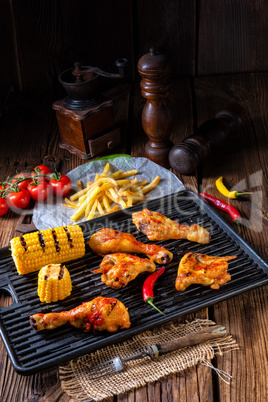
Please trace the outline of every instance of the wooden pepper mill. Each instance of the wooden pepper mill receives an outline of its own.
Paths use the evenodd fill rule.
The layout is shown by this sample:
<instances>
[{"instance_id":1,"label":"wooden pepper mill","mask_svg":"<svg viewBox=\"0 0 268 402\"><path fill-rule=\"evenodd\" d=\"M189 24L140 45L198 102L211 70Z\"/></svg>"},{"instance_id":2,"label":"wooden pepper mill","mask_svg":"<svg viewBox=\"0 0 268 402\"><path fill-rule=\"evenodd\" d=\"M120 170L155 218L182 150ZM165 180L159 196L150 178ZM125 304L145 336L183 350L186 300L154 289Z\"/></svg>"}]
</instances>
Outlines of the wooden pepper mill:
<instances>
[{"instance_id":1,"label":"wooden pepper mill","mask_svg":"<svg viewBox=\"0 0 268 402\"><path fill-rule=\"evenodd\" d=\"M137 68L142 80L140 85L142 96L147 100L142 112L142 126L149 140L145 146L145 156L156 163L167 168L170 167L168 158L169 152L174 144L170 141L169 137L171 133L173 125L173 113L171 109L171 105L169 101L170 79L171 66L165 55L158 53L153 49L150 49L150 53L146 54L139 59Z\"/></svg>"},{"instance_id":2,"label":"wooden pepper mill","mask_svg":"<svg viewBox=\"0 0 268 402\"><path fill-rule=\"evenodd\" d=\"M216 114L216 117L203 123L199 128L196 135L192 135L184 140L179 144L174 146L169 153L169 161L172 168L177 172L186 175L192 174L199 165L210 153L218 148L232 135L241 129L247 118L246 112L244 108L238 104L230 104L224 109Z\"/></svg>"}]
</instances>

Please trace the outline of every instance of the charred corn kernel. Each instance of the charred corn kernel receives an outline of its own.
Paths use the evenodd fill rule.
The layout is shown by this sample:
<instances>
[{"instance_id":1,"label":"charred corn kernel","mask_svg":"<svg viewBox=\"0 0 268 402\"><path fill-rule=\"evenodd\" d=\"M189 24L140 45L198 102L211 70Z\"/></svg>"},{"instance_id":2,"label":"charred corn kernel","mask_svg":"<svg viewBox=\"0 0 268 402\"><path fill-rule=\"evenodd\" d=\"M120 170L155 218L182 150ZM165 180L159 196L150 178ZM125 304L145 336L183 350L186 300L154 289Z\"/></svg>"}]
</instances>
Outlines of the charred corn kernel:
<instances>
[{"instance_id":1,"label":"charred corn kernel","mask_svg":"<svg viewBox=\"0 0 268 402\"><path fill-rule=\"evenodd\" d=\"M55 302L59 300L63 300L71 294L72 289L72 285L70 276L69 272L65 266L61 264L51 264L41 268L38 275L38 288L37 292L41 302L47 302L45 303Z\"/></svg>"},{"instance_id":2,"label":"charred corn kernel","mask_svg":"<svg viewBox=\"0 0 268 402\"><path fill-rule=\"evenodd\" d=\"M23 235L12 239L11 242L11 248L12 256L19 274L26 274L38 270L48 264L57 264L72 260L81 257L85 254L85 244L82 229L77 225L69 225L67 226L39 231Z\"/></svg>"}]
</instances>

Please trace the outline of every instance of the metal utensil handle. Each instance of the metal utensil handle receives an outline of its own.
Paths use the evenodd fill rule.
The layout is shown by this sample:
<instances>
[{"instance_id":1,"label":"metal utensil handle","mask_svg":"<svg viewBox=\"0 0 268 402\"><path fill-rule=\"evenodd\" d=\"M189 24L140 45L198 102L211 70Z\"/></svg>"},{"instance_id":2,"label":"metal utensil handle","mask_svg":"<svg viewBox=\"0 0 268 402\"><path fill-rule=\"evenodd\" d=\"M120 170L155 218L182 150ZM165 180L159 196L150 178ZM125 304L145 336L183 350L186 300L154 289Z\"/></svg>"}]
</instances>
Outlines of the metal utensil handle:
<instances>
[{"instance_id":1,"label":"metal utensil handle","mask_svg":"<svg viewBox=\"0 0 268 402\"><path fill-rule=\"evenodd\" d=\"M226 334L226 328L220 325L216 326L204 328L197 332L190 333L180 338L161 344L152 345L147 348L147 352L152 359L157 359L161 355L165 353L169 352L189 346L195 345L202 342L213 339L225 336Z\"/></svg>"},{"instance_id":2,"label":"metal utensil handle","mask_svg":"<svg viewBox=\"0 0 268 402\"><path fill-rule=\"evenodd\" d=\"M125 73L125 69L128 63L127 59L123 58L116 60L115 64L118 68L119 72L118 74L114 73L111 73L104 71L97 67L90 67L86 68L83 70L78 70L80 67L79 63L75 63L75 67L76 67L73 73L74 75L81 74L79 75L84 74L92 72L100 76L106 77L109 78L123 78Z\"/></svg>"}]
</instances>

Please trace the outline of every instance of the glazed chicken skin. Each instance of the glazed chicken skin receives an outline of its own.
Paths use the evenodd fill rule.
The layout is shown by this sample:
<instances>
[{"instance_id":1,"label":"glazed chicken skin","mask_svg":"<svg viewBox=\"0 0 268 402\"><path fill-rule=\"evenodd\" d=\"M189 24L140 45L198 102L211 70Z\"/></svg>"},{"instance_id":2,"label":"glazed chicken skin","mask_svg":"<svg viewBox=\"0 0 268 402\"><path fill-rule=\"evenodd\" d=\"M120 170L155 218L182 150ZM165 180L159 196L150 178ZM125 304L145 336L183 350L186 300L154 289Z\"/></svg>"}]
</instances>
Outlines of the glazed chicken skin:
<instances>
[{"instance_id":1,"label":"glazed chicken skin","mask_svg":"<svg viewBox=\"0 0 268 402\"><path fill-rule=\"evenodd\" d=\"M128 310L119 300L112 298L97 297L91 301L82 304L71 310L57 313L49 313L45 314L39 313L35 314L30 317L30 324L32 328L38 331L43 330L51 330L66 324L70 324L76 328L84 330L85 332L94 331L101 331L105 330L109 332L115 332L121 329L129 328L131 324L129 320Z\"/></svg>"},{"instance_id":2,"label":"glazed chicken skin","mask_svg":"<svg viewBox=\"0 0 268 402\"><path fill-rule=\"evenodd\" d=\"M205 286L209 286L213 289L218 289L227 282L231 280L231 275L227 272L228 266L228 261L237 257L235 256L227 256L223 257L213 256L208 256L208 255L189 252L183 256L179 264L175 286L178 291L185 291L186 288L192 284L200 284Z\"/></svg>"},{"instance_id":3,"label":"glazed chicken skin","mask_svg":"<svg viewBox=\"0 0 268 402\"><path fill-rule=\"evenodd\" d=\"M99 231L93 234L88 242L91 249L97 254L103 256L114 253L144 254L152 261L161 264L166 264L170 262L173 258L173 254L161 246L156 245L144 244L138 241L130 234L114 230L114 229L107 228Z\"/></svg>"},{"instance_id":4,"label":"glazed chicken skin","mask_svg":"<svg viewBox=\"0 0 268 402\"><path fill-rule=\"evenodd\" d=\"M99 268L91 272L94 273L102 273L101 279L106 285L115 289L124 288L128 283L136 278L140 273L147 272L154 272L156 268L154 262L148 259L124 253L115 253L106 255L102 261Z\"/></svg>"},{"instance_id":5,"label":"glazed chicken skin","mask_svg":"<svg viewBox=\"0 0 268 402\"><path fill-rule=\"evenodd\" d=\"M158 240L181 239L186 239L193 242L197 242L202 244L206 244L210 242L210 235L208 231L204 228L196 224L189 226L185 225L181 225L177 222L170 219L160 213L151 211L147 209L143 210L132 214L133 222L139 231L143 233L147 236L149 240L153 241Z\"/></svg>"}]
</instances>

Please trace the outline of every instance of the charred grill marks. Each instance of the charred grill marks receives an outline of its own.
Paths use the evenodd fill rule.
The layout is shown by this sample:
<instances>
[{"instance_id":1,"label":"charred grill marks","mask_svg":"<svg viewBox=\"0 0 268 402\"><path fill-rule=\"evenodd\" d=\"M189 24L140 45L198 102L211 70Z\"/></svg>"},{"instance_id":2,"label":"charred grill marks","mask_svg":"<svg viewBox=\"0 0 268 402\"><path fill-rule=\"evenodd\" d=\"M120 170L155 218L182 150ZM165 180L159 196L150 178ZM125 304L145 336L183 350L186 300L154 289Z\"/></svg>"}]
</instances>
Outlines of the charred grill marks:
<instances>
[{"instance_id":1,"label":"charred grill marks","mask_svg":"<svg viewBox=\"0 0 268 402\"><path fill-rule=\"evenodd\" d=\"M162 258L163 265L164 264L168 264L171 260L170 256L168 255L164 255Z\"/></svg>"},{"instance_id":2,"label":"charred grill marks","mask_svg":"<svg viewBox=\"0 0 268 402\"><path fill-rule=\"evenodd\" d=\"M60 252L60 248L58 244L59 244L59 241L58 241L56 232L53 228L51 231L53 239L54 239L55 246L57 253Z\"/></svg>"},{"instance_id":3,"label":"charred grill marks","mask_svg":"<svg viewBox=\"0 0 268 402\"><path fill-rule=\"evenodd\" d=\"M37 324L35 319L31 316L30 319L30 325L32 329L37 330Z\"/></svg>"},{"instance_id":4,"label":"charred grill marks","mask_svg":"<svg viewBox=\"0 0 268 402\"><path fill-rule=\"evenodd\" d=\"M61 280L63 278L65 269L63 264L61 264L59 273L58 278L58 280Z\"/></svg>"},{"instance_id":5,"label":"charred grill marks","mask_svg":"<svg viewBox=\"0 0 268 402\"><path fill-rule=\"evenodd\" d=\"M149 224L147 224L149 223L145 224L141 222L139 222L138 226L139 232L140 230L143 234L145 230L146 231L147 228Z\"/></svg>"},{"instance_id":6,"label":"charred grill marks","mask_svg":"<svg viewBox=\"0 0 268 402\"><path fill-rule=\"evenodd\" d=\"M40 232L38 232L38 237L41 248L42 246L43 254L45 251L45 242L43 236L44 235Z\"/></svg>"},{"instance_id":7,"label":"charred grill marks","mask_svg":"<svg viewBox=\"0 0 268 402\"><path fill-rule=\"evenodd\" d=\"M107 316L111 314L111 313L115 307L117 303L117 302L118 301L114 300L110 302L109 311L107 314Z\"/></svg>"},{"instance_id":8,"label":"charred grill marks","mask_svg":"<svg viewBox=\"0 0 268 402\"><path fill-rule=\"evenodd\" d=\"M25 251L27 251L26 242L23 236L20 236L20 240L21 244Z\"/></svg>"},{"instance_id":9,"label":"charred grill marks","mask_svg":"<svg viewBox=\"0 0 268 402\"><path fill-rule=\"evenodd\" d=\"M72 243L73 239L72 241L71 235L67 227L65 225L64 229L66 233L68 241L70 244L70 248L73 248L74 247Z\"/></svg>"}]
</instances>

